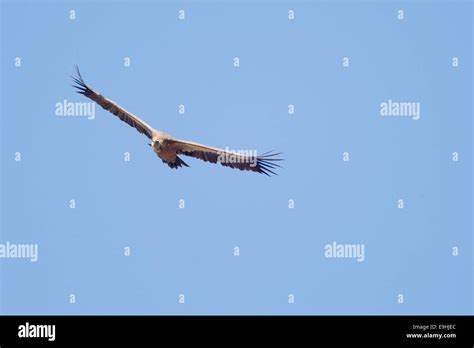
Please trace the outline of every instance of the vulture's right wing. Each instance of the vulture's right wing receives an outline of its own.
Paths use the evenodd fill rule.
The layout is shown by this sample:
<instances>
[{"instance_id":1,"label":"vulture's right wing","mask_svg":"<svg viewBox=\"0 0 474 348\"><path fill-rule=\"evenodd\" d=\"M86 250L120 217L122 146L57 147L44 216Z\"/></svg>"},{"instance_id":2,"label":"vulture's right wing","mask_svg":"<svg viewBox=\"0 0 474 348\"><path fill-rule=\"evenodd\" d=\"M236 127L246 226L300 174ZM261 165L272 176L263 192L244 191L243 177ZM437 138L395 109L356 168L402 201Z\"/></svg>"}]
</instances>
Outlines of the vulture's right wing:
<instances>
[{"instance_id":1,"label":"vulture's right wing","mask_svg":"<svg viewBox=\"0 0 474 348\"><path fill-rule=\"evenodd\" d=\"M72 86L78 89L77 92L84 95L89 98L95 102L103 108L108 111L120 118L120 119L136 129L141 133L146 135L148 138L152 139L153 135L153 128L137 116L129 112L112 101L104 97L100 94L96 92L87 85L84 81L77 66L76 67L77 77L72 76L72 78L76 84Z\"/></svg>"}]
</instances>

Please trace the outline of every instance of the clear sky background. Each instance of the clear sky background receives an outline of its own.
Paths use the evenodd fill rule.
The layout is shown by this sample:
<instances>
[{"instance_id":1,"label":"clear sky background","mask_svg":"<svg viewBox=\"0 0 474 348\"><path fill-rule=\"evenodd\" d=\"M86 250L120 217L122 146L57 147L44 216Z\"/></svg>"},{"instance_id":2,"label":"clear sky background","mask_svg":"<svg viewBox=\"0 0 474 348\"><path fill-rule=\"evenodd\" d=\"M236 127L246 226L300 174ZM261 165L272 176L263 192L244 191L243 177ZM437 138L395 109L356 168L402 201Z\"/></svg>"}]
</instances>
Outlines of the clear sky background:
<instances>
[{"instance_id":1,"label":"clear sky background","mask_svg":"<svg viewBox=\"0 0 474 348\"><path fill-rule=\"evenodd\" d=\"M33 243L39 246L39 260L0 259L0 312L4 314L473 314L472 214L472 3L468 1L335 1L256 1L109 2L1 1L1 218L0 243ZM272 178L184 158L191 167L172 171L147 146L148 139L98 106L94 119L55 116L55 103L88 101L70 87L74 64L78 64L86 83L156 127L180 138L232 149L276 150L284 152L284 167ZM389 100L421 103L421 119L381 117L380 103ZM365 261L325 258L325 246L334 242L365 245ZM186 11L186 20L177 19L180 8ZM240 57L240 68L233 67L233 57ZM288 10L295 10L295 20L288 20ZM124 57L131 57L131 67L124 67ZM185 104L185 115L178 114L178 105ZM69 19L69 10L76 10L76 20ZM288 104L295 105L295 114L288 114ZM452 161L452 152L459 152L459 162ZM343 57L349 57L350 67L343 67ZM452 57L458 57L459 67L452 67ZM76 209L69 209L70 199L76 199ZM185 199L185 209L178 209L179 199ZM131 153L131 162L124 161L124 152ZM124 247L131 247L131 256L124 256ZM240 256L233 256L233 247L240 247ZM22 162L14 161L16 152L21 152ZM398 209L397 200L404 199L404 209ZM178 303L179 294L185 294L185 304ZM404 10L404 20L397 19L399 9ZM15 57L21 57L21 67L15 67ZM348 152L351 160L343 162L343 152ZM74 304L69 303L71 293L77 298ZM405 303L396 301L401 293Z\"/></svg>"}]
</instances>

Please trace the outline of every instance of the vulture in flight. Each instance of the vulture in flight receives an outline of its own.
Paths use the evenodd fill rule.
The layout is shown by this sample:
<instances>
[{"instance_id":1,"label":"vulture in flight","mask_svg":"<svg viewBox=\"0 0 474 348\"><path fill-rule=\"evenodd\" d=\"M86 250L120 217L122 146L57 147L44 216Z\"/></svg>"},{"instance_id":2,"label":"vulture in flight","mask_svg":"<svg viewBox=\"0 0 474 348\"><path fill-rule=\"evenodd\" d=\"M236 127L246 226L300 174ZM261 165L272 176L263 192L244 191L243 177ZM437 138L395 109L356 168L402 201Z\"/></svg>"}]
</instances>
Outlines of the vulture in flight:
<instances>
[{"instance_id":1,"label":"vulture in flight","mask_svg":"<svg viewBox=\"0 0 474 348\"><path fill-rule=\"evenodd\" d=\"M193 157L208 162L215 163L219 163L224 166L232 168L266 174L268 176L275 174L274 170L280 166L275 162L283 160L276 157L282 153L267 152L260 155L253 155L237 153L214 147L203 145L195 142L180 140L162 131L153 128L137 116L129 112L111 100L106 98L88 86L84 81L77 66L75 67L77 76L71 76L75 83L73 87L77 88L79 93L94 101L104 109L110 112L126 123L133 127L139 132L147 136L151 141L149 145L161 160L171 168L190 167L180 157L180 155Z\"/></svg>"}]
</instances>

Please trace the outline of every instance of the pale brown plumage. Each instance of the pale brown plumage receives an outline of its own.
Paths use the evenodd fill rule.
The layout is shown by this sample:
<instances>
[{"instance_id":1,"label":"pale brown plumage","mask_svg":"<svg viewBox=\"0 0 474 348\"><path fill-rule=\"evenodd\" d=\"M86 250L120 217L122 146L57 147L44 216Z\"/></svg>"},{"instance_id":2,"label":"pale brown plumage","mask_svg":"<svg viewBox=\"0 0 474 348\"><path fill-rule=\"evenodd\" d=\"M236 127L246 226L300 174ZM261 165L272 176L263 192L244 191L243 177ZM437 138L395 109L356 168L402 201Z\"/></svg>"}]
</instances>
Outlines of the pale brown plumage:
<instances>
[{"instance_id":1,"label":"pale brown plumage","mask_svg":"<svg viewBox=\"0 0 474 348\"><path fill-rule=\"evenodd\" d=\"M149 144L161 160L172 168L178 168L183 166L190 167L177 155L182 155L189 156L213 163L219 163L227 167L256 172L268 175L273 174L276 167L281 167L275 162L283 160L275 157L281 153L268 152L261 155L244 154L240 154L221 149L183 140L179 140L166 133L153 128L137 116L129 112L112 101L104 97L89 87L84 81L77 66L76 69L77 76L71 76L75 83L74 87L78 89L78 93L82 94L89 98L106 110L110 112L152 140L152 144Z\"/></svg>"}]
</instances>

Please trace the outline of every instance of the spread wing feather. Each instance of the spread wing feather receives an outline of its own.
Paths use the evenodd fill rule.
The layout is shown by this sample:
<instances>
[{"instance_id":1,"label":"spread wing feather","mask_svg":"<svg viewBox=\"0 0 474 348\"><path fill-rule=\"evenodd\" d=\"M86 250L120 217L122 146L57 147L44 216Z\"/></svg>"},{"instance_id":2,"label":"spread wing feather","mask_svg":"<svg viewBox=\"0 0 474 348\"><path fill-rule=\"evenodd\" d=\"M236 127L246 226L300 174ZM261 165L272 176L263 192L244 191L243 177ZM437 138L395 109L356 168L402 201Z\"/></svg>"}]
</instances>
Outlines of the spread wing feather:
<instances>
[{"instance_id":1,"label":"spread wing feather","mask_svg":"<svg viewBox=\"0 0 474 348\"><path fill-rule=\"evenodd\" d=\"M148 138L152 139L153 135L153 128L146 123L137 116L129 112L111 100L106 98L89 87L84 81L77 66L76 67L76 72L77 76L71 76L75 83L74 87L78 89L78 93L82 94L89 98L106 110L110 112L131 126L135 128L139 132L146 135Z\"/></svg>"},{"instance_id":2,"label":"spread wing feather","mask_svg":"<svg viewBox=\"0 0 474 348\"><path fill-rule=\"evenodd\" d=\"M271 174L277 175L273 170L280 166L275 162L283 160L275 157L282 153L267 152L261 155L243 154L236 153L221 149L187 141L167 139L166 141L167 145L172 146L178 155L180 154L193 157L211 163L220 163L221 165L242 170L251 171L266 174L268 177Z\"/></svg>"}]
</instances>

